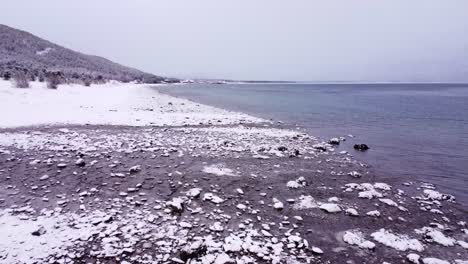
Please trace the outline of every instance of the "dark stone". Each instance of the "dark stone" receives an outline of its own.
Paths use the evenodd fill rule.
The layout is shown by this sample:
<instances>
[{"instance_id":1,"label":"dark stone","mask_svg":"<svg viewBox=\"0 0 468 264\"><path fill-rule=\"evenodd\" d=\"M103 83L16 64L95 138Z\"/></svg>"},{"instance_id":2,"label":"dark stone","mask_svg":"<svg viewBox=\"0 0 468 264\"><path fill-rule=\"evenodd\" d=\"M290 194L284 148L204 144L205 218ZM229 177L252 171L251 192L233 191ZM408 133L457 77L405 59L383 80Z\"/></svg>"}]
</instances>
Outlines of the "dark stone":
<instances>
[{"instance_id":1,"label":"dark stone","mask_svg":"<svg viewBox=\"0 0 468 264\"><path fill-rule=\"evenodd\" d=\"M279 148L278 146L278 150L283 152L288 150L287 149L285 146L280 146Z\"/></svg>"},{"instance_id":2,"label":"dark stone","mask_svg":"<svg viewBox=\"0 0 468 264\"><path fill-rule=\"evenodd\" d=\"M321 151L325 152L328 150L323 146L315 146L314 148Z\"/></svg>"},{"instance_id":3,"label":"dark stone","mask_svg":"<svg viewBox=\"0 0 468 264\"><path fill-rule=\"evenodd\" d=\"M289 157L291 158L294 157L298 157L300 155L300 151L296 149L294 149L294 151L290 153Z\"/></svg>"},{"instance_id":4,"label":"dark stone","mask_svg":"<svg viewBox=\"0 0 468 264\"><path fill-rule=\"evenodd\" d=\"M34 236L40 236L46 233L46 229L42 226L39 227L39 228L31 233Z\"/></svg>"},{"instance_id":5,"label":"dark stone","mask_svg":"<svg viewBox=\"0 0 468 264\"><path fill-rule=\"evenodd\" d=\"M368 150L370 148L365 144L355 144L354 147L355 150L364 151Z\"/></svg>"}]
</instances>

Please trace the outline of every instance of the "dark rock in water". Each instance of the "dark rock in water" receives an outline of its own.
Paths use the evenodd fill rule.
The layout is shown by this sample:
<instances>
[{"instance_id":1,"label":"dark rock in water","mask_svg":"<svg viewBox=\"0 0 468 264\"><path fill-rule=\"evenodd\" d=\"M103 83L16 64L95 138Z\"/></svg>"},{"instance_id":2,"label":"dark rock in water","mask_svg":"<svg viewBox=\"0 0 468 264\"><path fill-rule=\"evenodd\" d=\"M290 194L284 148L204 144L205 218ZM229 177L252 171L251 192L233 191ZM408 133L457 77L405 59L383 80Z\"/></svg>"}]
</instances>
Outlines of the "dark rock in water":
<instances>
[{"instance_id":1,"label":"dark rock in water","mask_svg":"<svg viewBox=\"0 0 468 264\"><path fill-rule=\"evenodd\" d=\"M355 150L364 151L368 150L370 148L365 144L355 144L354 147Z\"/></svg>"},{"instance_id":2,"label":"dark rock in water","mask_svg":"<svg viewBox=\"0 0 468 264\"><path fill-rule=\"evenodd\" d=\"M31 233L34 236L40 236L46 233L46 229L42 226L39 226L39 228Z\"/></svg>"},{"instance_id":3,"label":"dark rock in water","mask_svg":"<svg viewBox=\"0 0 468 264\"><path fill-rule=\"evenodd\" d=\"M334 145L339 145L340 143L340 139L336 138L331 138L328 143Z\"/></svg>"},{"instance_id":4,"label":"dark rock in water","mask_svg":"<svg viewBox=\"0 0 468 264\"><path fill-rule=\"evenodd\" d=\"M278 150L283 152L288 150L287 149L285 146L280 146L279 148L278 146Z\"/></svg>"},{"instance_id":5,"label":"dark rock in water","mask_svg":"<svg viewBox=\"0 0 468 264\"><path fill-rule=\"evenodd\" d=\"M315 144L317 145L313 145L313 148L321 151L326 152L327 150L326 146L323 144Z\"/></svg>"}]
</instances>

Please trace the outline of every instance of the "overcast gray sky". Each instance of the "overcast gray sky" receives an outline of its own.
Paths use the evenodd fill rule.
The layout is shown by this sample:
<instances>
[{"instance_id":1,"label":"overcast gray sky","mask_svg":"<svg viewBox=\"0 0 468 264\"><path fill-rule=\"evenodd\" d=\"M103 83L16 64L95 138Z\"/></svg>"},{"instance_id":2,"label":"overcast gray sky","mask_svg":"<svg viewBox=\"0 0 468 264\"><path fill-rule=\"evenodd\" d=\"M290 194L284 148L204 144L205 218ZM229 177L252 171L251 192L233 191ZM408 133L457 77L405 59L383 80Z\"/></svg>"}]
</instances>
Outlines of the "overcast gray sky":
<instances>
[{"instance_id":1,"label":"overcast gray sky","mask_svg":"<svg viewBox=\"0 0 468 264\"><path fill-rule=\"evenodd\" d=\"M318 81L333 80L376 81L468 81L468 0L399 0L377 1L373 0L333 1L293 0L289 1L271 0L166 0L83 0L75 1L53 0L16 0L1 2L0 23L25 30L58 44L82 52L106 57L119 63L157 74L178 77L187 77Z\"/></svg>"}]
</instances>

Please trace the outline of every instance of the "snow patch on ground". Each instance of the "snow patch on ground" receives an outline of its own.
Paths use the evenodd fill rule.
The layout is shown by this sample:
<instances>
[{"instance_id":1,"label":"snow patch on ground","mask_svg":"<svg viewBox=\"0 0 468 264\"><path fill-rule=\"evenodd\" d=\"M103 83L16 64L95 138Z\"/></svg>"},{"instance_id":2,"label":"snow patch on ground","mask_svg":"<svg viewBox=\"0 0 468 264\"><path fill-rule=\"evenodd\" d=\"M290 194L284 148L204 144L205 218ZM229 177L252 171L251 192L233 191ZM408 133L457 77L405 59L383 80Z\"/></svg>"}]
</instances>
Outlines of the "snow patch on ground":
<instances>
[{"instance_id":1,"label":"snow patch on ground","mask_svg":"<svg viewBox=\"0 0 468 264\"><path fill-rule=\"evenodd\" d=\"M348 231L345 231L344 235L343 236L343 241L351 245L355 245L361 248L370 249L376 248L375 247L375 243L372 242L365 239L363 233L357 230L352 230Z\"/></svg>"},{"instance_id":2,"label":"snow patch on ground","mask_svg":"<svg viewBox=\"0 0 468 264\"><path fill-rule=\"evenodd\" d=\"M376 241L385 245L401 251L411 250L418 251L423 251L424 248L422 243L416 239L411 239L406 235L395 234L390 231L386 230L383 228L378 231L371 234L371 235Z\"/></svg>"},{"instance_id":3,"label":"snow patch on ground","mask_svg":"<svg viewBox=\"0 0 468 264\"><path fill-rule=\"evenodd\" d=\"M56 257L60 257L64 254L78 257L82 249L99 236L98 246L94 248L94 254L98 256L112 256L121 254L125 250L133 247L138 242L136 234L144 234L156 226L145 221L143 215L131 214L122 219L112 221L107 213L96 211L85 216L73 214L61 214L49 211L39 216L34 220L24 218L20 215L12 215L5 211L1 211L0 216L0 256L0 263L45 263ZM116 236L113 236L114 232L120 233L125 238L125 246L121 246L123 242ZM157 226L163 236L169 235L163 226ZM41 227L45 232L37 236L32 233Z\"/></svg>"},{"instance_id":4,"label":"snow patch on ground","mask_svg":"<svg viewBox=\"0 0 468 264\"><path fill-rule=\"evenodd\" d=\"M206 173L215 175L220 176L239 176L231 169L226 167L222 164L212 164L214 165L205 166L202 171Z\"/></svg>"},{"instance_id":5,"label":"snow patch on ground","mask_svg":"<svg viewBox=\"0 0 468 264\"><path fill-rule=\"evenodd\" d=\"M44 49L36 52L36 55L42 56L48 54L49 52L54 50L53 48L49 47L48 47Z\"/></svg>"}]
</instances>

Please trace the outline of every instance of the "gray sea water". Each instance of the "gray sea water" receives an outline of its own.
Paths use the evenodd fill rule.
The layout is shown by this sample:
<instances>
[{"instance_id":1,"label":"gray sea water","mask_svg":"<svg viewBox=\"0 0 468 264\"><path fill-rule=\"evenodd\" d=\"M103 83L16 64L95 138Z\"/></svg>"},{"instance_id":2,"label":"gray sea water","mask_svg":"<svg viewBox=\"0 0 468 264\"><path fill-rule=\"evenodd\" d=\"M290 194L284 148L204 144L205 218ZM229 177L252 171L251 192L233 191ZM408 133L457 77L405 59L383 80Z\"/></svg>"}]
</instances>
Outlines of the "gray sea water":
<instances>
[{"instance_id":1,"label":"gray sea water","mask_svg":"<svg viewBox=\"0 0 468 264\"><path fill-rule=\"evenodd\" d=\"M434 183L441 190L455 195L460 202L468 202L468 85L455 84L256 84L210 85L192 84L194 85L172 86L158 89L168 94L227 109L246 113L305 128L310 134L326 140L332 137L353 134L355 138L350 138L338 148L349 151L358 159L372 166L381 177L399 178L405 181L419 180ZM371 148L368 152L360 153L352 150L353 143L367 143Z\"/></svg>"}]
</instances>

